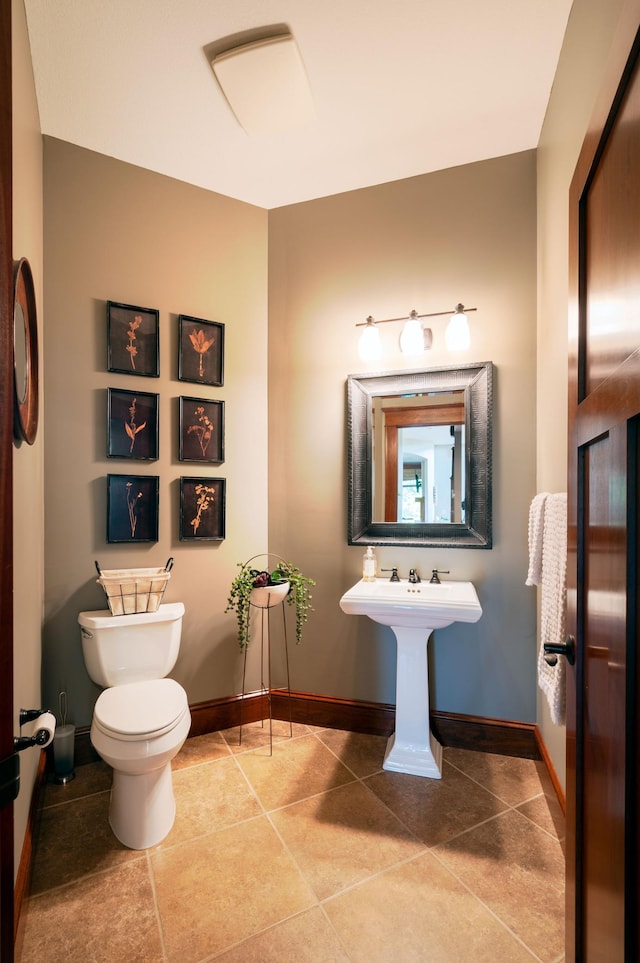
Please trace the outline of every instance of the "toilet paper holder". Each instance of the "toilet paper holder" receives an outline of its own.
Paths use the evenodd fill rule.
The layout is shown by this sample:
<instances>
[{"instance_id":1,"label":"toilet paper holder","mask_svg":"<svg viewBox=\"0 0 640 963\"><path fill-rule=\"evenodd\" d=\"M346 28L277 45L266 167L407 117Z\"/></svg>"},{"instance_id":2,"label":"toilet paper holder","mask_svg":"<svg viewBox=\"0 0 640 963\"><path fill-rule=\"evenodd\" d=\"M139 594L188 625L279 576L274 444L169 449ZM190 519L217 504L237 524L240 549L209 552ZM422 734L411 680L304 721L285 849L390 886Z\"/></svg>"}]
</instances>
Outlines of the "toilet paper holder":
<instances>
[{"instance_id":1,"label":"toilet paper holder","mask_svg":"<svg viewBox=\"0 0 640 963\"><path fill-rule=\"evenodd\" d=\"M32 736L26 736L14 737L14 750L18 752L34 746L39 746L43 747L49 744L52 740L52 732L47 728L41 728L36 730ZM19 714L19 725L21 727L28 722L34 721L46 714L51 714L51 711L47 709L20 709Z\"/></svg>"}]
</instances>

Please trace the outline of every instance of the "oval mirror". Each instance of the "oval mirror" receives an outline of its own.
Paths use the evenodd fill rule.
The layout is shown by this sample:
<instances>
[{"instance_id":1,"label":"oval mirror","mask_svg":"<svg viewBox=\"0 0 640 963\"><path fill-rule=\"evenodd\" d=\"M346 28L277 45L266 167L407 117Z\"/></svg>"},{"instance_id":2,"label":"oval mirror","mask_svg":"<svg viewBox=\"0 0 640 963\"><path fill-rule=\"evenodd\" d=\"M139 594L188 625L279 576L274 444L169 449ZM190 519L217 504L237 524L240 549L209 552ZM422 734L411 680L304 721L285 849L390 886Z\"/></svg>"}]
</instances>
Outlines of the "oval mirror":
<instances>
[{"instance_id":1,"label":"oval mirror","mask_svg":"<svg viewBox=\"0 0 640 963\"><path fill-rule=\"evenodd\" d=\"M348 500L348 543L491 548L491 429L493 366L489 363L362 376L350 375L347 382L347 416L349 477Z\"/></svg>"},{"instance_id":2,"label":"oval mirror","mask_svg":"<svg viewBox=\"0 0 640 963\"><path fill-rule=\"evenodd\" d=\"M13 344L14 378L14 434L17 440L33 444L37 433L38 413L38 355L37 324L35 294L32 273L28 261L23 258L14 263L14 331Z\"/></svg>"}]
</instances>

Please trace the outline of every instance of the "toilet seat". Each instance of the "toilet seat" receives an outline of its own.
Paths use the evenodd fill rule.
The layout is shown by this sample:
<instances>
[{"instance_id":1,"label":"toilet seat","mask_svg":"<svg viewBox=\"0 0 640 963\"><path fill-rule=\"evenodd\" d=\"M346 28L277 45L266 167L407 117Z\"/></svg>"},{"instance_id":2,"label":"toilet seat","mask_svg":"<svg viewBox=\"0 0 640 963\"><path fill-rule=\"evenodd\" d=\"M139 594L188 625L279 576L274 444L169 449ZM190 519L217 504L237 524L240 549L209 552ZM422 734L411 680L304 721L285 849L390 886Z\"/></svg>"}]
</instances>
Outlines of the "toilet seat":
<instances>
[{"instance_id":1,"label":"toilet seat","mask_svg":"<svg viewBox=\"0 0 640 963\"><path fill-rule=\"evenodd\" d=\"M125 741L134 741L142 739L159 737L176 727L188 711L188 703L185 690L175 680L164 678L150 681L130 683L105 689L98 698L94 710L93 722L97 728L106 735Z\"/></svg>"}]
</instances>

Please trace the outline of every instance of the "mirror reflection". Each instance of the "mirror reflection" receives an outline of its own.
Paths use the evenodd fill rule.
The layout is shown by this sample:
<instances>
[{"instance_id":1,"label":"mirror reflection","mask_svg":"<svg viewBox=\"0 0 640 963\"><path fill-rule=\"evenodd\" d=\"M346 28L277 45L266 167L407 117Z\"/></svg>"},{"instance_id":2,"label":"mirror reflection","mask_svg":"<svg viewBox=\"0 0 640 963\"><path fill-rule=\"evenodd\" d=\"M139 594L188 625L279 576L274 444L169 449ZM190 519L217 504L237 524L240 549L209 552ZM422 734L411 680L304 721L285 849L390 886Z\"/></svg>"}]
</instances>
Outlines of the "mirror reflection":
<instances>
[{"instance_id":1,"label":"mirror reflection","mask_svg":"<svg viewBox=\"0 0 640 963\"><path fill-rule=\"evenodd\" d=\"M434 392L402 396L388 395L374 398L372 412L373 438L373 521L408 523L441 523L464 522L465 506L464 391Z\"/></svg>"},{"instance_id":2,"label":"mirror reflection","mask_svg":"<svg viewBox=\"0 0 640 963\"><path fill-rule=\"evenodd\" d=\"M411 544L491 548L491 423L493 367L490 362L455 367L348 377L347 388L349 479L348 544Z\"/></svg>"}]
</instances>

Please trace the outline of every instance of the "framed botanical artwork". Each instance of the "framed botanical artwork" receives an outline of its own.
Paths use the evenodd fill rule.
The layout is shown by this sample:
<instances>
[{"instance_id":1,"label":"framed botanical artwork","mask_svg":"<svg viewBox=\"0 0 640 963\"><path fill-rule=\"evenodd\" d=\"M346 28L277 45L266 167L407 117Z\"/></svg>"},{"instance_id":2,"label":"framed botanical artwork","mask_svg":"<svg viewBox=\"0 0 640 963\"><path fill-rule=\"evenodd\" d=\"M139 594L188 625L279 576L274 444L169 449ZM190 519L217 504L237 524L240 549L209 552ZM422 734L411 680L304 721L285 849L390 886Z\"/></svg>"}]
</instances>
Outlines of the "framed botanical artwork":
<instances>
[{"instance_id":1,"label":"framed botanical artwork","mask_svg":"<svg viewBox=\"0 0 640 963\"><path fill-rule=\"evenodd\" d=\"M202 320L184 315L179 315L179 339L178 380L213 386L222 386L224 379L224 325L217 322Z\"/></svg>"},{"instance_id":2,"label":"framed botanical artwork","mask_svg":"<svg viewBox=\"0 0 640 963\"><path fill-rule=\"evenodd\" d=\"M154 460L158 458L158 403L159 395L155 393L136 392L112 388L108 388L107 417L107 457L125 458L145 460Z\"/></svg>"},{"instance_id":3,"label":"framed botanical artwork","mask_svg":"<svg viewBox=\"0 0 640 963\"><path fill-rule=\"evenodd\" d=\"M159 377L159 310L134 306L108 301L107 312L108 371L148 377Z\"/></svg>"},{"instance_id":4,"label":"framed botanical artwork","mask_svg":"<svg viewBox=\"0 0 640 963\"><path fill-rule=\"evenodd\" d=\"M108 543L127 542L158 542L158 532L159 476L149 476L111 474L107 475L107 539Z\"/></svg>"},{"instance_id":5,"label":"framed botanical artwork","mask_svg":"<svg viewBox=\"0 0 640 963\"><path fill-rule=\"evenodd\" d=\"M179 532L180 540L188 541L199 540L221 540L225 538L225 490L226 480L221 478L191 477L181 477L180 482L180 519Z\"/></svg>"},{"instance_id":6,"label":"framed botanical artwork","mask_svg":"<svg viewBox=\"0 0 640 963\"><path fill-rule=\"evenodd\" d=\"M180 427L179 456L180 461L193 461L219 464L224 461L224 401L210 400L180 396L179 401L179 423Z\"/></svg>"}]
</instances>

